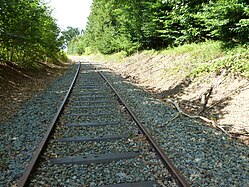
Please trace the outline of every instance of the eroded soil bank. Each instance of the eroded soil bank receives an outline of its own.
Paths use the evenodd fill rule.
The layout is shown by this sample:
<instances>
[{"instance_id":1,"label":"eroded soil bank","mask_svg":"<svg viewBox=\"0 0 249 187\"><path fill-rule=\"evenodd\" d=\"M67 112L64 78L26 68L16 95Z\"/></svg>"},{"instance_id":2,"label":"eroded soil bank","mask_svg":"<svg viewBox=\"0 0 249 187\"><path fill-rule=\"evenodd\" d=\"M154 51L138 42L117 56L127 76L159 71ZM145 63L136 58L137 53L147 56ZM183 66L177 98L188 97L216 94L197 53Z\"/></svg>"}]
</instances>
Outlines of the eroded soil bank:
<instances>
[{"instance_id":1,"label":"eroded soil bank","mask_svg":"<svg viewBox=\"0 0 249 187\"><path fill-rule=\"evenodd\" d=\"M57 65L47 64L43 63L45 64L40 64L40 69L30 69L22 68L18 66L11 64L0 64L0 118L0 122L3 122L10 118L20 108L23 103L46 88L50 83L58 77L62 75L67 68L68 64L62 64L59 66Z\"/></svg>"},{"instance_id":2,"label":"eroded soil bank","mask_svg":"<svg viewBox=\"0 0 249 187\"><path fill-rule=\"evenodd\" d=\"M113 59L107 61L95 56L87 56L82 58L90 61L102 63L134 84L150 92L170 105L169 100L173 101L178 104L183 111L190 115L200 115L214 121L215 123L234 137L247 144L249 144L249 101L249 80L240 77L236 77L224 71L217 75L213 73L207 73L197 78L192 78L188 76L190 66L187 61L183 65L182 60L187 56L179 55L174 57L169 55L153 55L141 53L138 53L130 57L126 57L122 62L118 62Z\"/></svg>"}]
</instances>

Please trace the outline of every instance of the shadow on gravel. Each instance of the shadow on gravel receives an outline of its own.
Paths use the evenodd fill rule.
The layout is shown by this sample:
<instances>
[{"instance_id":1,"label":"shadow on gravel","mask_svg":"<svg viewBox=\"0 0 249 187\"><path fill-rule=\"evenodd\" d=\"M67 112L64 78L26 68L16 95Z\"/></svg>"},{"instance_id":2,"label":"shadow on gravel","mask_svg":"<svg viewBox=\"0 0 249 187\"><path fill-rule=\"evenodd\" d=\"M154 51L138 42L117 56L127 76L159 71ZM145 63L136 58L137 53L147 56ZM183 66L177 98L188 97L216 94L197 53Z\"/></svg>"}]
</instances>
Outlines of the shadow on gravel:
<instances>
[{"instance_id":1,"label":"shadow on gravel","mask_svg":"<svg viewBox=\"0 0 249 187\"><path fill-rule=\"evenodd\" d=\"M63 74L64 70L67 70L68 64L53 65L44 63L40 63L39 68L35 69L30 69L19 66L12 63L6 63L4 64L0 64L0 106L1 110L0 117L0 122L7 120L11 115L15 113L17 108L21 105L21 103L25 101L43 89L45 89L48 84L57 77Z\"/></svg>"},{"instance_id":2,"label":"shadow on gravel","mask_svg":"<svg viewBox=\"0 0 249 187\"><path fill-rule=\"evenodd\" d=\"M184 79L176 85L172 86L171 85L168 89L161 92L153 93L154 95L155 96L165 102L167 102L166 98L167 99L170 99L176 101L182 110L190 115L197 115L199 114L210 119L215 121L223 118L223 117L226 113L228 113L223 110L228 106L229 106L230 102L232 99L232 97L228 97L222 98L219 100L212 100L211 107L207 107L204 111L200 113L200 112L203 108L203 103L201 102L201 98L195 98L197 97L188 100L182 99L181 96L186 95L192 92L189 88L193 82L191 79L187 78ZM140 88L148 92L148 90L146 90L142 87L137 86ZM206 91L208 91L208 87ZM136 86L138 85L133 85Z\"/></svg>"},{"instance_id":3,"label":"shadow on gravel","mask_svg":"<svg viewBox=\"0 0 249 187\"><path fill-rule=\"evenodd\" d=\"M248 134L248 130L243 130L243 129L238 132L234 131L238 126L236 121L229 121L229 118L224 124L219 122L224 119L226 120L227 116L231 115L231 111L227 108L233 103L236 98L236 94L237 94L249 88L249 83L247 82L243 84L236 88L235 86L232 90L225 90L224 87L219 90L221 88L216 88L211 95L209 99L207 107L205 107L203 111L204 103L201 97L194 92L193 88L195 84L195 81L188 78L184 79L177 84L170 86L167 90L159 91L158 87L152 85L148 86L138 86L141 84L141 80L139 78L135 79L134 77L127 76L123 77L134 86L145 91L146 92L151 94L156 97L165 102L168 106L171 105L167 100L168 99L175 101L184 112L192 116L199 115L207 118L217 123L221 126L227 131L235 138L249 146L248 135L243 134ZM206 90L202 91L208 93L210 87L207 87ZM187 99L183 99L184 96L191 96ZM235 116L239 122L239 117Z\"/></svg>"}]
</instances>

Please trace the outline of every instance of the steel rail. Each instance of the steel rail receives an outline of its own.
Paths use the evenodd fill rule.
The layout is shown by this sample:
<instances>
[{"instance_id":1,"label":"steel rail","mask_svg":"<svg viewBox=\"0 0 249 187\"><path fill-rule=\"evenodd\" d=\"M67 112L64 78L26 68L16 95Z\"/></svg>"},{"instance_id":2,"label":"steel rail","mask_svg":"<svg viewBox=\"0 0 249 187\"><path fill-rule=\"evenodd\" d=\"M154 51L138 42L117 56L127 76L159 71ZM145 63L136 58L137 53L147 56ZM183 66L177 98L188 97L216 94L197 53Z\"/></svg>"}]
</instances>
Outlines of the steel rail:
<instances>
[{"instance_id":1,"label":"steel rail","mask_svg":"<svg viewBox=\"0 0 249 187\"><path fill-rule=\"evenodd\" d=\"M149 133L144 126L138 119L138 118L135 114L130 108L126 102L124 101L120 95L113 86L107 79L99 70L97 70L99 69L89 62L96 70L100 75L108 84L117 96L120 101L125 107L126 109L133 119L138 126L139 128L146 137L150 144L155 150L158 156L159 156L163 163L171 173L173 176L177 181L180 186L185 187L190 187L190 185L185 178L180 172L174 165L170 158L167 156L166 155L162 149L156 142Z\"/></svg>"},{"instance_id":2,"label":"steel rail","mask_svg":"<svg viewBox=\"0 0 249 187\"><path fill-rule=\"evenodd\" d=\"M20 179L17 184L18 187L24 187L28 183L31 174L34 169L41 154L44 150L48 141L49 138L54 128L56 123L64 108L66 102L72 90L78 76L81 64L79 61L78 66L78 67L72 82L64 99L57 112L51 123L48 128L43 138L35 152L25 171Z\"/></svg>"}]
</instances>

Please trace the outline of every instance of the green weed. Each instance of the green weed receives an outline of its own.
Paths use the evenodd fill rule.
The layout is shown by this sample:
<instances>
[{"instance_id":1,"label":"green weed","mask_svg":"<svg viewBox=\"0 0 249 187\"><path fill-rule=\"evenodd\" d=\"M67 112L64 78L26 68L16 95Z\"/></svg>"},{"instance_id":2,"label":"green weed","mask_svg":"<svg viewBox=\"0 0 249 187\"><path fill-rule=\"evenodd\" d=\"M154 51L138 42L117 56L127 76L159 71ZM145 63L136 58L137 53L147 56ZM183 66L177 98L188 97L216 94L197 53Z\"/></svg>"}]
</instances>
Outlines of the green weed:
<instances>
[{"instance_id":1,"label":"green weed","mask_svg":"<svg viewBox=\"0 0 249 187\"><path fill-rule=\"evenodd\" d=\"M204 74L212 72L218 74L224 70L235 75L238 75L249 78L249 57L248 46L238 46L234 48L225 48L221 42L217 41L205 41L207 42L187 44L178 47L170 48L158 51L154 50L147 50L141 51L141 54L150 56L163 55L167 61L168 66L164 69L165 75L170 76L177 76L198 77ZM125 62L125 57L128 56L127 52L123 51L118 53L107 55L98 54L94 55L95 59L117 63ZM132 54L136 55L137 53Z\"/></svg>"},{"instance_id":2,"label":"green weed","mask_svg":"<svg viewBox=\"0 0 249 187\"><path fill-rule=\"evenodd\" d=\"M248 51L245 47L241 47L241 46L236 48L227 50L223 52L223 55L218 58L210 59L210 60L203 63L197 62L199 63L195 63L193 70L191 71L189 75L195 77L199 76L200 75L205 72L213 72L217 74L224 70L235 75L245 76L243 77L249 78L249 55Z\"/></svg>"}]
</instances>

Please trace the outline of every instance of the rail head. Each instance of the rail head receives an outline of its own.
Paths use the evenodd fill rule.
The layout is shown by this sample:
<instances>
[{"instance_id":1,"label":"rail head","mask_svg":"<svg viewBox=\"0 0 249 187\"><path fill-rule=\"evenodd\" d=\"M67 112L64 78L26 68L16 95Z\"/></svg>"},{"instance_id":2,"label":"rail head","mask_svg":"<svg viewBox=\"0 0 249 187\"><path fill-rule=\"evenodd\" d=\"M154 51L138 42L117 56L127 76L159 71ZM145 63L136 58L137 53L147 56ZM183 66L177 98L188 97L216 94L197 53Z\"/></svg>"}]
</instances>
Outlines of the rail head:
<instances>
[{"instance_id":1,"label":"rail head","mask_svg":"<svg viewBox=\"0 0 249 187\"><path fill-rule=\"evenodd\" d=\"M58 119L61 114L68 99L70 95L74 85L78 76L81 65L80 61L79 63L78 61L78 67L73 79L73 80L62 103L57 111L56 115L55 116L51 122L48 128L48 129L44 135L43 139L42 139L32 157L23 174L17 183L17 185L18 187L22 187L26 186L30 178L30 176L35 167L40 156L44 150L44 149L53 130Z\"/></svg>"}]
</instances>

